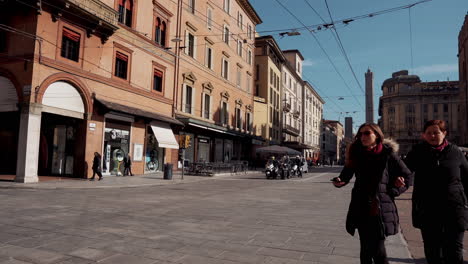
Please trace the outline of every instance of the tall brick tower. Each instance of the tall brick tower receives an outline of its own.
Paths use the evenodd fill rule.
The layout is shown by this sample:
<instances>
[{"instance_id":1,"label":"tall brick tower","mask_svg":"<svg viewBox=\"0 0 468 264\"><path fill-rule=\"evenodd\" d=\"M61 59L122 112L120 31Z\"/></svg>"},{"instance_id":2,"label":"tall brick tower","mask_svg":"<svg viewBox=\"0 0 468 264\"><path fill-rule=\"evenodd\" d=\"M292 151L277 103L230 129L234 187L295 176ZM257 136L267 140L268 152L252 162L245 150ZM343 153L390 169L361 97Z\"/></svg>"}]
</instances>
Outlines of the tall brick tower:
<instances>
[{"instance_id":1,"label":"tall brick tower","mask_svg":"<svg viewBox=\"0 0 468 264\"><path fill-rule=\"evenodd\" d=\"M365 107L366 117L366 122L374 122L374 114L373 112L374 108L373 99L373 72L368 69L368 70L365 74L365 89L366 95L365 93L366 103Z\"/></svg>"}]
</instances>

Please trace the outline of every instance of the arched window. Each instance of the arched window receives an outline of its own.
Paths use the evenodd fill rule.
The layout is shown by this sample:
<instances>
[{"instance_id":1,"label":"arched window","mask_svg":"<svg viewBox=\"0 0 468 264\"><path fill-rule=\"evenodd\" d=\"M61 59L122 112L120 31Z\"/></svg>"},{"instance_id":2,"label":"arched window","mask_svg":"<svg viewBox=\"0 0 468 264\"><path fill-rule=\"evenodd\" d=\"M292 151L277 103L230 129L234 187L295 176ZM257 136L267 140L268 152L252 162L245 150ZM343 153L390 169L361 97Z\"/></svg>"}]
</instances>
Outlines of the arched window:
<instances>
[{"instance_id":1,"label":"arched window","mask_svg":"<svg viewBox=\"0 0 468 264\"><path fill-rule=\"evenodd\" d=\"M167 45L166 44L166 22L158 17L157 16L155 23L155 42L160 45L163 46Z\"/></svg>"},{"instance_id":2,"label":"arched window","mask_svg":"<svg viewBox=\"0 0 468 264\"><path fill-rule=\"evenodd\" d=\"M166 22L163 21L161 27L161 40L160 44L161 46L165 46L166 40Z\"/></svg>"},{"instance_id":3,"label":"arched window","mask_svg":"<svg viewBox=\"0 0 468 264\"><path fill-rule=\"evenodd\" d=\"M155 42L159 44L161 41L161 27L160 29L161 21L159 17L156 19L155 26Z\"/></svg>"},{"instance_id":4,"label":"arched window","mask_svg":"<svg viewBox=\"0 0 468 264\"><path fill-rule=\"evenodd\" d=\"M129 27L133 26L132 25L132 19L133 5L133 1L131 0L119 0L118 13L119 11L119 22L124 24Z\"/></svg>"}]
</instances>

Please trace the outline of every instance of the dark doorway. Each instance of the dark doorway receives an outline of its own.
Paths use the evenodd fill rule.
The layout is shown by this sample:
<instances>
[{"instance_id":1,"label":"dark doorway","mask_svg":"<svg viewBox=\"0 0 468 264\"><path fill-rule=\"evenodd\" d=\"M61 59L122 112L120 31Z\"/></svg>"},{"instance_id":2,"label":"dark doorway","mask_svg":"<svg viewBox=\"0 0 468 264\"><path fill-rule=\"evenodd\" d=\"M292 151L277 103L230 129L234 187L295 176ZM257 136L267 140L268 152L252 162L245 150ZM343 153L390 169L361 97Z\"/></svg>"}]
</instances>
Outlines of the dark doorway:
<instances>
[{"instance_id":1,"label":"dark doorway","mask_svg":"<svg viewBox=\"0 0 468 264\"><path fill-rule=\"evenodd\" d=\"M19 124L20 116L19 112L0 112L0 119L2 123L0 127L0 140L2 147L2 151L0 151L0 174L9 174L16 175L17 153L18 144Z\"/></svg>"}]
</instances>

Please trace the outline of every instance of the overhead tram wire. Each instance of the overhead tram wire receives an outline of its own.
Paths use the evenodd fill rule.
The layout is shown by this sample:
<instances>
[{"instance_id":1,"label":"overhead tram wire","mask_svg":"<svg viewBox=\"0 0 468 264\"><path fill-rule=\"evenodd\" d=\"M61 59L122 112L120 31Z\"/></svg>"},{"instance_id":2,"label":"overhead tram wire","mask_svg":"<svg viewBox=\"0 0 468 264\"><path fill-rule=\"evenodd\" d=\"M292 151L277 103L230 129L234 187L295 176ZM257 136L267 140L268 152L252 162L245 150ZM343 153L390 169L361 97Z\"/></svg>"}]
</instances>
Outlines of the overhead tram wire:
<instances>
[{"instance_id":1,"label":"overhead tram wire","mask_svg":"<svg viewBox=\"0 0 468 264\"><path fill-rule=\"evenodd\" d=\"M411 71L412 73L414 68L413 63L413 48L412 31L412 25L411 12L411 8L412 7L408 8L409 20L409 29L410 51L410 56L411 62L410 60L411 66Z\"/></svg>"},{"instance_id":2,"label":"overhead tram wire","mask_svg":"<svg viewBox=\"0 0 468 264\"><path fill-rule=\"evenodd\" d=\"M349 58L343 45L340 37L338 33L338 32L334 26L332 26L333 30L334 30L336 35L337 41L345 58L350 69L358 86L363 93L365 93L357 77L349 59ZM327 9L330 19L330 21L333 21L333 16L332 18L331 12L329 8L327 0L324 0L326 5Z\"/></svg>"},{"instance_id":3,"label":"overhead tram wire","mask_svg":"<svg viewBox=\"0 0 468 264\"><path fill-rule=\"evenodd\" d=\"M333 67L336 73L339 75L343 82L350 92L351 96L353 94L351 89L341 74L338 70L336 66L333 62L328 54L323 47L320 42L310 29L309 32L313 37L319 46L322 51L326 56L329 61ZM303 22L295 15L284 5L278 0L274 0L280 5L292 16L301 24L304 26L305 26ZM354 95L353 97L359 105L361 107L363 107L361 103L359 101Z\"/></svg>"}]
</instances>

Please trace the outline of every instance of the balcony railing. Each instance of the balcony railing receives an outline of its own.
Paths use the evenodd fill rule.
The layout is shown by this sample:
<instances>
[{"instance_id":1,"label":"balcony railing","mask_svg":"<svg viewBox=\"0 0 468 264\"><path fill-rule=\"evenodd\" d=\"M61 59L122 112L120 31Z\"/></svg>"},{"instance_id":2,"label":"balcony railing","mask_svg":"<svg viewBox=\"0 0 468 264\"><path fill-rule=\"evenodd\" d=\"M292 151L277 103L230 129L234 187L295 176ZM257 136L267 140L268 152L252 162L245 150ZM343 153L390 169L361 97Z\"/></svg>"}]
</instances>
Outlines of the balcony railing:
<instances>
[{"instance_id":1,"label":"balcony railing","mask_svg":"<svg viewBox=\"0 0 468 264\"><path fill-rule=\"evenodd\" d=\"M300 113L299 110L297 110L293 112L293 115L295 118L299 118L300 117Z\"/></svg>"},{"instance_id":2,"label":"balcony railing","mask_svg":"<svg viewBox=\"0 0 468 264\"><path fill-rule=\"evenodd\" d=\"M98 0L65 0L65 2L69 1L68 2L82 9L108 23L112 25L117 26L118 20L118 13L113 9L102 2Z\"/></svg>"},{"instance_id":3,"label":"balcony railing","mask_svg":"<svg viewBox=\"0 0 468 264\"><path fill-rule=\"evenodd\" d=\"M299 136L300 134L300 133L299 129L297 129L291 126L292 125L285 125L283 126L283 130L284 132L289 134L293 136Z\"/></svg>"}]
</instances>

